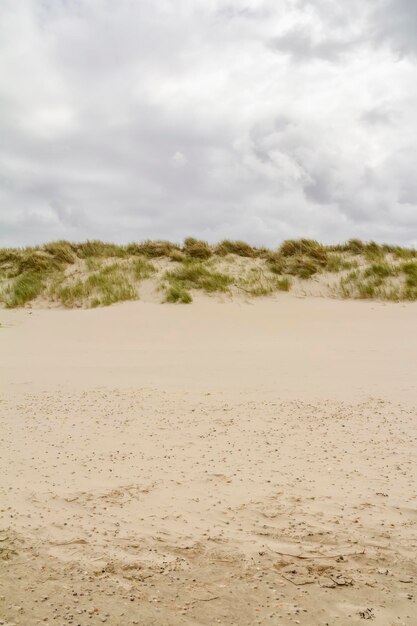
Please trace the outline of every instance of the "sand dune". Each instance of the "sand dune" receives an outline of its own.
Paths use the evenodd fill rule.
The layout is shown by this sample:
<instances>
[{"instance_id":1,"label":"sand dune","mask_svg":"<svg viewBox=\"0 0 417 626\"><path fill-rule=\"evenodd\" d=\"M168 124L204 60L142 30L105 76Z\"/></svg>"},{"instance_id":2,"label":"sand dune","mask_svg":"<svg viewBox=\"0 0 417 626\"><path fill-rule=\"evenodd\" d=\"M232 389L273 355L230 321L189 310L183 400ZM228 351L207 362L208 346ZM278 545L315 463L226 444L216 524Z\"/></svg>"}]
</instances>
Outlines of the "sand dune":
<instances>
[{"instance_id":1,"label":"sand dune","mask_svg":"<svg viewBox=\"0 0 417 626\"><path fill-rule=\"evenodd\" d=\"M201 296L191 307L135 302L97 310L30 310L0 311L1 490L0 535L0 624L35 624L248 625L259 624L352 625L368 619L381 626L417 625L416 586L417 577L416 364L417 359L416 304L388 304L279 296L275 299L220 303Z\"/></svg>"}]
</instances>

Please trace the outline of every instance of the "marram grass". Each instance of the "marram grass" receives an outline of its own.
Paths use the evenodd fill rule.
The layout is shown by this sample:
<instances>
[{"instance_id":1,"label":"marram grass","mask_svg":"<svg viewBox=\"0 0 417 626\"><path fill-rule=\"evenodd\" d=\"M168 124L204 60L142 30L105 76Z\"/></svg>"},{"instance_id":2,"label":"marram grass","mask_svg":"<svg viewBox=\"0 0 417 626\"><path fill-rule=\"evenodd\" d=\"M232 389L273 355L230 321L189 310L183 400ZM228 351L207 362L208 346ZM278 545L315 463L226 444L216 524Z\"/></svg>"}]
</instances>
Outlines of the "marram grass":
<instances>
[{"instance_id":1,"label":"marram grass","mask_svg":"<svg viewBox=\"0 0 417 626\"><path fill-rule=\"evenodd\" d=\"M157 293L162 292L162 302L191 303L195 292L241 294L251 297L268 296L316 281L321 274L332 278L332 297L400 301L417 299L417 253L415 249L353 239L343 244L327 246L311 239L287 240L274 250L253 246L241 241L224 240L214 245L189 236L182 244L161 240L120 245L98 241L75 243L59 241L35 247L0 249L0 305L11 308L29 306L33 303L71 307L86 307L105 306L118 302L140 298L142 281L151 280Z\"/></svg>"}]
</instances>

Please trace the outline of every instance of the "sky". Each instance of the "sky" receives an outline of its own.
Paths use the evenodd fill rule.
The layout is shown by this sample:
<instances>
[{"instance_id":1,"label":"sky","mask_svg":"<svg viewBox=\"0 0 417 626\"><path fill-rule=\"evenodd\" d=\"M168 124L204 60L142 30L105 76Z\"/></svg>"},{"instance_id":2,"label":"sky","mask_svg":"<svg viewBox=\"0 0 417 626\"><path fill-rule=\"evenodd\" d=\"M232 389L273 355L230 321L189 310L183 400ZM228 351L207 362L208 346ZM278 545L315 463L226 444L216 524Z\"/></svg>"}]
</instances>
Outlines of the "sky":
<instances>
[{"instance_id":1,"label":"sky","mask_svg":"<svg viewBox=\"0 0 417 626\"><path fill-rule=\"evenodd\" d=\"M330 244L353 238L417 246L417 0L0 0L0 246L23 246L61 239L75 240L100 239L122 243L150 238L179 241L190 235L214 242L228 237L275 248L285 238L310 237Z\"/></svg>"}]
</instances>

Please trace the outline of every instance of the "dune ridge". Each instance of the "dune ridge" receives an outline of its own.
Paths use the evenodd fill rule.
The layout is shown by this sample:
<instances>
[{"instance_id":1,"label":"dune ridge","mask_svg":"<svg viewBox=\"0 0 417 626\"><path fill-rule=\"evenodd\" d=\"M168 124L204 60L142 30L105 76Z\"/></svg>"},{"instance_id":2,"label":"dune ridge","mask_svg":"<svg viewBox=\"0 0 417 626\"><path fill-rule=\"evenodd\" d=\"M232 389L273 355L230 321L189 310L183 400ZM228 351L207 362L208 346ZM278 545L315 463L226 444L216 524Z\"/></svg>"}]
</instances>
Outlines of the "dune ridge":
<instances>
[{"instance_id":1,"label":"dune ridge","mask_svg":"<svg viewBox=\"0 0 417 626\"><path fill-rule=\"evenodd\" d=\"M55 242L33 248L0 250L0 304L8 308L24 306L48 307L52 306L93 308L130 300L138 300L190 304L197 293L241 299L275 295L279 292L290 292L296 295L310 295L349 299L376 299L388 301L413 301L417 299L417 251L411 248L353 240L343 244L325 246L313 240L305 239L284 241L276 250L251 246L245 242L225 240L215 245L189 237L181 245L165 241L149 241L122 246L98 241L88 241L83 243Z\"/></svg>"}]
</instances>

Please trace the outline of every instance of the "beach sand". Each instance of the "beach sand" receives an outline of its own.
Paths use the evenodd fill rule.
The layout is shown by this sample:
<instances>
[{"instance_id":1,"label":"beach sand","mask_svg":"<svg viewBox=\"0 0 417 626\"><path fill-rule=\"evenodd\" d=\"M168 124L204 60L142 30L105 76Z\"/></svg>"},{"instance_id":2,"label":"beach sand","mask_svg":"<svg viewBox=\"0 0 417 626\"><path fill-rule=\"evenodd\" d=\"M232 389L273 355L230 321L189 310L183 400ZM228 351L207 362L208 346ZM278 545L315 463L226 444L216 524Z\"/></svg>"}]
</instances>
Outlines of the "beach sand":
<instances>
[{"instance_id":1,"label":"beach sand","mask_svg":"<svg viewBox=\"0 0 417 626\"><path fill-rule=\"evenodd\" d=\"M137 302L92 310L0 310L0 345L1 495L0 528L0 624L95 625L269 625L348 626L369 621L379 626L417 625L417 305L304 298L285 295L250 302L223 302L200 296L190 307Z\"/></svg>"}]
</instances>

